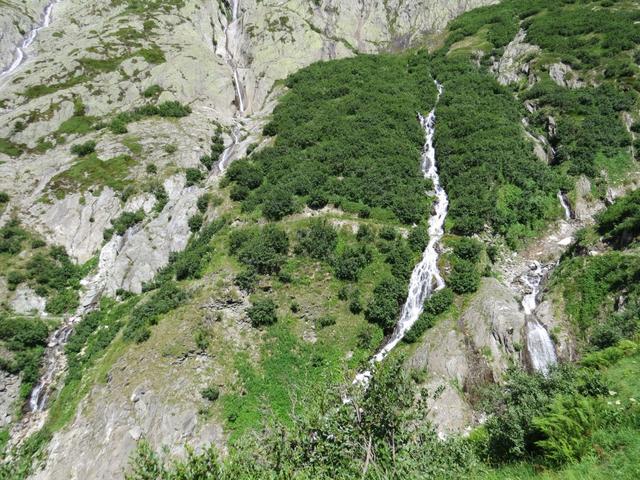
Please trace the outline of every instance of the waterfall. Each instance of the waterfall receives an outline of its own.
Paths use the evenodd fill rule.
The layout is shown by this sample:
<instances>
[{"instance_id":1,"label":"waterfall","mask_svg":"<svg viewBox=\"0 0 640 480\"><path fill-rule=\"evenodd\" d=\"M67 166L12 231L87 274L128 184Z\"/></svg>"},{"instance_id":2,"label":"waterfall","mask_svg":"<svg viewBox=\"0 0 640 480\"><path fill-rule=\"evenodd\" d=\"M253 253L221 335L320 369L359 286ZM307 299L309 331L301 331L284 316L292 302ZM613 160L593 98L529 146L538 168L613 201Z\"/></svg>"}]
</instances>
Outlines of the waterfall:
<instances>
[{"instance_id":1,"label":"waterfall","mask_svg":"<svg viewBox=\"0 0 640 480\"><path fill-rule=\"evenodd\" d=\"M218 165L218 169L220 174L224 173L230 161L231 155L239 143L239 130L236 125L231 131L232 142L229 146L225 148L220 158Z\"/></svg>"},{"instance_id":2,"label":"waterfall","mask_svg":"<svg viewBox=\"0 0 640 480\"><path fill-rule=\"evenodd\" d=\"M424 176L433 182L436 200L434 213L429 217L429 241L421 260L413 270L410 281L407 299L403 307L400 318L391 337L376 355L370 360L372 365L383 360L403 338L406 333L418 319L422 312L424 303L433 292L444 287L445 283L439 271L437 263L439 256L437 248L444 233L444 224L448 207L448 200L446 192L441 185L436 162L436 154L433 142L435 133L436 116L435 107L426 118L419 114L420 122L425 132L425 142L422 154L422 169ZM354 383L367 383L371 375L371 371L365 371L357 375ZM436 105L444 89L439 83L435 82L438 92Z\"/></svg>"},{"instance_id":3,"label":"waterfall","mask_svg":"<svg viewBox=\"0 0 640 480\"><path fill-rule=\"evenodd\" d=\"M526 318L526 328L527 350L531 364L534 370L544 373L546 373L551 366L557 363L557 359L553 342L547 330L536 318L534 312L537 305L537 298L543 278L547 274L551 267L547 266L543 266L538 262L533 262L530 266L530 271L522 275L520 278L526 289L525 293L522 300L522 305Z\"/></svg>"},{"instance_id":4,"label":"waterfall","mask_svg":"<svg viewBox=\"0 0 640 480\"><path fill-rule=\"evenodd\" d=\"M565 193L561 191L558 191L557 196L564 211L566 220L570 220L574 218L574 215L572 210Z\"/></svg>"},{"instance_id":5,"label":"waterfall","mask_svg":"<svg viewBox=\"0 0 640 480\"><path fill-rule=\"evenodd\" d=\"M30 47L36 38L39 32L50 25L54 6L62 0L54 0L49 2L44 11L41 22L34 27L24 38L20 45L17 46L16 52L13 60L11 64L0 72L0 79L6 77L14 72L23 64L27 57L26 53L26 49Z\"/></svg>"},{"instance_id":6,"label":"waterfall","mask_svg":"<svg viewBox=\"0 0 640 480\"><path fill-rule=\"evenodd\" d=\"M239 114L244 114L246 108L246 101L244 92L238 67L238 56L236 51L238 47L241 30L239 10L239 0L233 0L231 7L231 20L224 29L225 39L224 46L224 50L219 53L225 60L233 72L233 81Z\"/></svg>"}]
</instances>

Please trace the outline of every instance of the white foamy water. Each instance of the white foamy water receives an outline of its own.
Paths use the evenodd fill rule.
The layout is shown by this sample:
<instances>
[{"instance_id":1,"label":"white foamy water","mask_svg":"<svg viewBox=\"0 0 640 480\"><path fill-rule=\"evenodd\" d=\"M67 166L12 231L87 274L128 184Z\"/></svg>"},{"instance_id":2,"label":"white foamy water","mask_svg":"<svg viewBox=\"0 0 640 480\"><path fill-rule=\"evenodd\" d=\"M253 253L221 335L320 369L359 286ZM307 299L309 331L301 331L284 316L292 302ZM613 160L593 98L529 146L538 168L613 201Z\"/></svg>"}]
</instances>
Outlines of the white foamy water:
<instances>
[{"instance_id":1,"label":"white foamy water","mask_svg":"<svg viewBox=\"0 0 640 480\"><path fill-rule=\"evenodd\" d=\"M566 195L561 191L558 191L557 196L564 211L566 220L570 220L573 218L573 214L567 198L566 199Z\"/></svg>"},{"instance_id":2,"label":"white foamy water","mask_svg":"<svg viewBox=\"0 0 640 480\"><path fill-rule=\"evenodd\" d=\"M50 25L54 6L62 0L56 0L50 2L46 7L43 14L41 22L37 26L27 33L23 40L17 48L13 60L11 64L0 72L0 79L10 75L18 69L25 61L27 57L26 50L32 45L38 34L42 29L46 28Z\"/></svg>"},{"instance_id":3,"label":"white foamy water","mask_svg":"<svg viewBox=\"0 0 640 480\"><path fill-rule=\"evenodd\" d=\"M440 184L440 180L437 167L435 149L433 144L436 124L435 106L427 117L419 115L420 122L425 132L425 142L422 155L422 168L425 178L429 178L433 183L436 199L434 212L429 219L429 241L421 260L414 269L410 280L408 296L402 310L400 318L391 337L376 355L371 360L372 365L383 360L402 339L407 332L415 323L422 312L424 303L433 292L443 288L445 284L437 265L439 256L437 248L444 233L444 225L448 208L448 199L445 191ZM354 383L367 383L371 376L371 371L365 371L357 375ZM442 86L436 82L438 93L438 101L443 90Z\"/></svg>"},{"instance_id":4,"label":"white foamy water","mask_svg":"<svg viewBox=\"0 0 640 480\"><path fill-rule=\"evenodd\" d=\"M241 39L242 29L240 18L240 9L239 0L233 0L231 7L231 20L224 29L225 37L225 41L221 46L217 53L223 57L232 70L233 76L233 81L239 114L243 114L246 109L246 101L243 87L238 65L238 51Z\"/></svg>"},{"instance_id":5,"label":"white foamy water","mask_svg":"<svg viewBox=\"0 0 640 480\"><path fill-rule=\"evenodd\" d=\"M544 373L548 371L551 366L557 363L557 359L554 345L547 330L537 319L534 314L541 283L548 270L543 267L539 262L534 262L530 267L530 271L521 276L521 280L527 290L522 300L522 305L526 318L527 351L529 355L529 359L534 370Z\"/></svg>"}]
</instances>

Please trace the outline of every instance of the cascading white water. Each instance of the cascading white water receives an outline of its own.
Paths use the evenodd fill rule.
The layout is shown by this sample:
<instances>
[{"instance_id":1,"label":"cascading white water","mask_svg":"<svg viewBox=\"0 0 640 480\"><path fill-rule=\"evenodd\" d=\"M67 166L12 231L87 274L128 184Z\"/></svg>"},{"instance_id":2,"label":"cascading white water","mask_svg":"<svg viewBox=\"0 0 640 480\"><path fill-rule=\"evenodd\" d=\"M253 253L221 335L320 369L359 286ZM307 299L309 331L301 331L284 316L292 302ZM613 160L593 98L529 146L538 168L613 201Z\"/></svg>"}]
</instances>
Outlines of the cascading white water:
<instances>
[{"instance_id":1,"label":"cascading white water","mask_svg":"<svg viewBox=\"0 0 640 480\"><path fill-rule=\"evenodd\" d=\"M239 0L233 0L231 11L232 15L231 20L227 25L224 30L225 35L224 50L222 54L228 64L231 68L233 73L233 80L238 106L239 113L242 114L246 111L246 102L244 97L244 93L238 67L237 50L239 43L239 38L241 34L241 28L239 12Z\"/></svg>"},{"instance_id":2,"label":"cascading white water","mask_svg":"<svg viewBox=\"0 0 640 480\"><path fill-rule=\"evenodd\" d=\"M522 300L522 305L526 318L527 350L531 364L534 370L544 373L548 371L551 366L557 363L557 359L554 345L548 332L544 326L538 321L534 314L535 309L537 305L537 297L540 290L540 286L545 274L549 271L549 267L544 267L538 262L533 262L530 267L530 271L521 276L521 280L527 290Z\"/></svg>"},{"instance_id":3,"label":"cascading white water","mask_svg":"<svg viewBox=\"0 0 640 480\"><path fill-rule=\"evenodd\" d=\"M238 128L234 127L231 131L232 142L229 146L225 148L220 158L218 165L218 169L220 174L224 173L229 164L230 159L233 152L235 148L239 143Z\"/></svg>"},{"instance_id":4,"label":"cascading white water","mask_svg":"<svg viewBox=\"0 0 640 480\"><path fill-rule=\"evenodd\" d=\"M558 191L557 196L564 211L566 220L571 220L573 217L573 213L570 206L565 194L561 191Z\"/></svg>"},{"instance_id":5,"label":"cascading white water","mask_svg":"<svg viewBox=\"0 0 640 480\"><path fill-rule=\"evenodd\" d=\"M439 243L444 233L444 225L448 208L448 200L446 192L441 185L436 162L436 154L433 142L435 133L436 117L435 107L427 117L419 115L420 122L425 132L425 142L422 154L422 168L425 178L429 178L433 183L436 199L435 210L429 219L429 241L421 260L413 270L409 286L408 296L402 310L400 318L390 339L371 360L372 365L383 360L401 340L418 319L423 309L424 302L433 292L443 288L445 283L439 271L437 263L439 256L437 249ZM354 383L367 383L371 375L371 371L365 371L357 375ZM444 90L439 83L435 82L438 92L437 101Z\"/></svg>"},{"instance_id":6,"label":"cascading white water","mask_svg":"<svg viewBox=\"0 0 640 480\"><path fill-rule=\"evenodd\" d=\"M41 22L26 35L21 43L17 48L12 63L0 72L0 79L6 77L14 72L23 64L27 57L26 53L26 49L30 47L36 38L39 32L50 25L54 6L62 0L54 0L49 2L44 11Z\"/></svg>"}]
</instances>

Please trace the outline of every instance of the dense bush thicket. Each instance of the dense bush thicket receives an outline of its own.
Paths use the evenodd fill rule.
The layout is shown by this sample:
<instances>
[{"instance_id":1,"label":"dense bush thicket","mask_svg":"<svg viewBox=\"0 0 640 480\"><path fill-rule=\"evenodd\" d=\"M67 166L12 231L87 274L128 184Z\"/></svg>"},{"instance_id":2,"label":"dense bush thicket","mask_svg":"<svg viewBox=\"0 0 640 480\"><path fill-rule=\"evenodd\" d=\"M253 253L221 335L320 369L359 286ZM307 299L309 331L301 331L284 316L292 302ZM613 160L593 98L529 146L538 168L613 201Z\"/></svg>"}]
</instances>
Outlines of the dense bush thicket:
<instances>
[{"instance_id":1,"label":"dense bush thicket","mask_svg":"<svg viewBox=\"0 0 640 480\"><path fill-rule=\"evenodd\" d=\"M543 164L534 157L530 143L525 139L520 122L523 113L509 90L499 85L493 76L476 68L465 58L437 58L434 69L435 74L446 87L437 111L436 145L442 182L450 199L449 217L454 232L466 235L480 232L488 225L513 243L539 226L554 204L558 183L550 168Z\"/></svg>"},{"instance_id":2,"label":"dense bush thicket","mask_svg":"<svg viewBox=\"0 0 640 480\"><path fill-rule=\"evenodd\" d=\"M20 397L25 400L39 377L39 370L42 356L48 340L48 328L46 323L40 319L14 318L0 314L0 347L10 352L8 356L0 352L0 369L15 374L21 373Z\"/></svg>"},{"instance_id":3,"label":"dense bush thicket","mask_svg":"<svg viewBox=\"0 0 640 480\"><path fill-rule=\"evenodd\" d=\"M252 228L238 229L233 231L230 236L230 252L238 258L245 266L253 268L257 272L261 274L269 274L278 273L280 269L286 260L289 249L289 240L285 231L280 227L274 224L270 224L262 228Z\"/></svg>"},{"instance_id":4,"label":"dense bush thicket","mask_svg":"<svg viewBox=\"0 0 640 480\"><path fill-rule=\"evenodd\" d=\"M605 211L600 214L597 218L598 226L598 233L604 236L604 239L613 246L618 249L626 247L638 241L640 234L640 189L639 189L619 199Z\"/></svg>"},{"instance_id":5,"label":"dense bush thicket","mask_svg":"<svg viewBox=\"0 0 640 480\"><path fill-rule=\"evenodd\" d=\"M130 112L123 112L116 115L109 125L110 130L116 134L122 134L127 133L127 124L141 120L148 117L158 116L168 118L178 118L188 116L191 112L191 108L176 101L168 101L157 105L147 105L137 108Z\"/></svg>"},{"instance_id":6,"label":"dense bush thicket","mask_svg":"<svg viewBox=\"0 0 640 480\"><path fill-rule=\"evenodd\" d=\"M419 157L424 138L415 112L428 112L433 104L435 88L429 74L424 54L407 54L396 56L385 55L375 56L364 55L350 59L314 64L287 78L288 93L281 99L264 133L276 137L274 146L253 154L250 159L234 163L228 170L227 178L234 183L233 191L238 199L243 200L245 211L260 206L265 217L275 220L291 213L303 202L314 208L322 207L330 199L336 204L361 210L365 207L382 209L392 212L403 223L418 223L428 215L428 201L425 195L425 181L420 171Z\"/></svg>"}]
</instances>

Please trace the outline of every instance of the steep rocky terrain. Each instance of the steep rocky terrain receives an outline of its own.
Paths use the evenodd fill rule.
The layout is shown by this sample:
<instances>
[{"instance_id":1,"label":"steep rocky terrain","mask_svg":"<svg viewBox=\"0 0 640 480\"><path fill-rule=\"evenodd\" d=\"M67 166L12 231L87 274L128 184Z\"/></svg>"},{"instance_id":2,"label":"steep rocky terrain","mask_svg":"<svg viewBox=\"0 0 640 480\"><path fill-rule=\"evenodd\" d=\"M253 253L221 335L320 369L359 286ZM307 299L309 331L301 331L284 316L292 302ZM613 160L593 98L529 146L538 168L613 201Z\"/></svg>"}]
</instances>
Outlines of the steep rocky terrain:
<instances>
[{"instance_id":1,"label":"steep rocky terrain","mask_svg":"<svg viewBox=\"0 0 640 480\"><path fill-rule=\"evenodd\" d=\"M546 374L589 353L599 325L582 334L574 288L567 287L568 255L597 257L607 249L605 236L593 241L600 211L639 187L636 32L637 6L621 0L615 8L586 1L560 6L539 0L476 9L494 0L292 0L188 0L0 1L0 153L0 458L7 466L1 475L47 479L122 478L137 444L180 458L212 445L224 455L271 416L287 425L306 398L339 386L344 409L354 399L345 390L354 376L374 384L380 346L393 342L389 363L401 360L440 439L479 438L477 427L487 422L487 390L510 380L512 366ZM428 252L444 284L415 284L411 274L428 242L427 218L440 214L445 234ZM410 286L428 294L406 329L395 325ZM448 193L449 207L434 203L433 180ZM557 17L568 42L555 38L548 19ZM600 21L573 28L572 19L594 14ZM616 292L615 312L624 310L626 291ZM33 29L21 63L16 50ZM621 25L618 42L612 38L612 23ZM636 259L633 247L625 260Z\"/></svg>"},{"instance_id":2,"label":"steep rocky terrain","mask_svg":"<svg viewBox=\"0 0 640 480\"><path fill-rule=\"evenodd\" d=\"M84 280L77 313L63 322L74 324L84 312L94 309L101 296L126 290L138 293L168 261L171 252L183 250L191 233L187 221L196 211L196 201L203 192L216 190L219 169L214 169L201 185L186 186L183 170L198 167L214 131L221 129L227 163L243 155L249 145L260 141L261 128L281 89L279 80L313 61L405 48L441 30L452 17L487 1L399 2L239 2L237 20L233 20L233 5L223 2L153 1L141 8L136 2L118 1L79 2L69 0L54 2L51 24L38 32L34 42L25 50L26 61L1 81L0 190L11 197L0 213L3 225L16 216L24 228L42 236L49 244L62 246L76 262L96 265ZM210 372L219 368L217 360L193 354L193 345L172 345L163 337L159 344L126 354L111 369L108 383L95 389L87 385L88 396L81 404L75 421L51 442L51 456L41 477L46 478L97 478L112 478L124 469L130 450L141 435L177 449L185 442L223 441L219 424L198 414L197 393L204 380L184 370ZM23 35L40 23L47 2L3 2L0 11L3 31L0 59L9 66ZM183 118L143 118L127 125L125 134L110 128L93 129L98 124L111 125L115 116L150 102L177 101L190 107L193 113ZM14 290L3 288L0 293L16 314L44 313L44 299L24 284ZM123 213L144 211L144 220L104 241L103 234ZM89 141L96 142L94 159L77 161L69 146ZM42 423L30 415L16 433L20 439ZM178 364L158 353L168 349L183 350ZM238 325L229 320L220 335L235 337ZM14 399L15 378L6 384L8 404ZM53 354L56 363L54 379L62 373L63 358ZM130 372L135 364L151 364L154 370ZM179 383L161 380L164 375L182 377ZM217 272L213 280L225 281L225 272ZM217 209L212 208L207 217L215 218ZM180 335L176 332L166 332L169 339ZM169 384L175 393L162 391ZM206 292L214 299L219 293ZM153 378L155 387L144 378Z\"/></svg>"}]
</instances>

